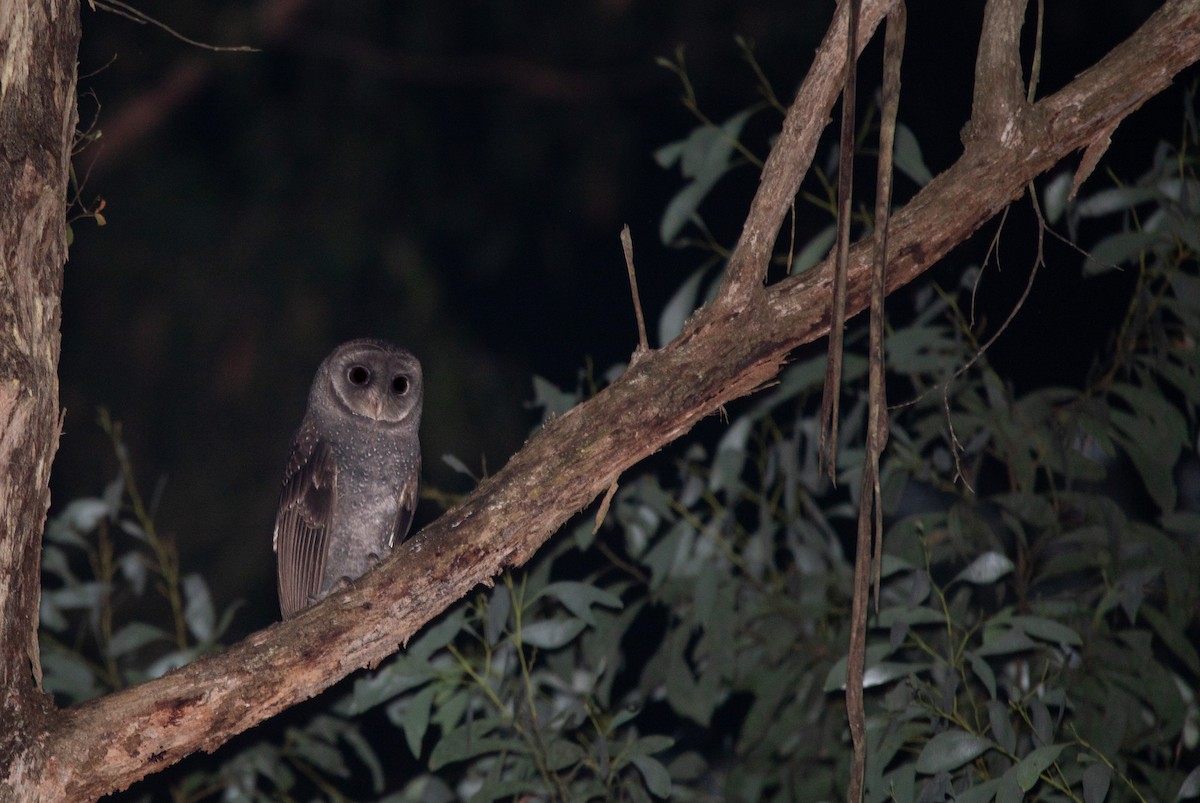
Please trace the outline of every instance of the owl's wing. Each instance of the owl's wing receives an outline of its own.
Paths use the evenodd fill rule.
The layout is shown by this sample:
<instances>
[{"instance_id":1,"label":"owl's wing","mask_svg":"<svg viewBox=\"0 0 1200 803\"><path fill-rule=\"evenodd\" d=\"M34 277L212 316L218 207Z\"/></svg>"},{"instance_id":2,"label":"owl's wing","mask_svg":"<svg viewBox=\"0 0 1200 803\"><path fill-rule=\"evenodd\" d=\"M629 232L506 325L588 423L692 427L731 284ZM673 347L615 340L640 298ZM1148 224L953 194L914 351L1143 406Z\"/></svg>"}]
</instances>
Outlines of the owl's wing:
<instances>
[{"instance_id":1,"label":"owl's wing","mask_svg":"<svg viewBox=\"0 0 1200 803\"><path fill-rule=\"evenodd\" d=\"M398 511L396 525L387 546L390 550L397 544L404 541L411 526L417 504L420 481L420 462L418 453L416 463L408 477L399 490L398 499Z\"/></svg>"},{"instance_id":2,"label":"owl's wing","mask_svg":"<svg viewBox=\"0 0 1200 803\"><path fill-rule=\"evenodd\" d=\"M306 423L297 434L288 461L274 530L273 545L277 555L279 596L282 613L285 619L308 606L311 599L319 593L329 549L329 535L336 496L337 467L332 448L328 441L320 437L313 426Z\"/></svg>"}]
</instances>

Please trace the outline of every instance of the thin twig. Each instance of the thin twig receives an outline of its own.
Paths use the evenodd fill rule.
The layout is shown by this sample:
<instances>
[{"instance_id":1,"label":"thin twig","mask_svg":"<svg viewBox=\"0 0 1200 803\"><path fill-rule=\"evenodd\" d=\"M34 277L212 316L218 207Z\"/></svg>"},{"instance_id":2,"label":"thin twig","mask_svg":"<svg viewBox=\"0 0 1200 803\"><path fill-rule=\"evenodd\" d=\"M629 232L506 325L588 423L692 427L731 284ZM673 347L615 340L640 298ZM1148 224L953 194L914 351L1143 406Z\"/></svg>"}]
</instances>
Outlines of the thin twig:
<instances>
[{"instance_id":1,"label":"thin twig","mask_svg":"<svg viewBox=\"0 0 1200 803\"><path fill-rule=\"evenodd\" d=\"M1044 239L1047 227L1038 202L1035 189L1031 182L1028 190L1036 215L1038 226L1037 251L1032 269L1023 292L998 329L983 343L972 357L955 371L942 386L943 396L943 409L951 441L956 473L955 480L961 479L968 491L973 492L973 488L963 473L959 455L963 449L954 428L948 398L950 385L960 377L976 363L1008 328L1028 298L1040 267L1044 264Z\"/></svg>"},{"instance_id":2,"label":"thin twig","mask_svg":"<svg viewBox=\"0 0 1200 803\"><path fill-rule=\"evenodd\" d=\"M638 328L639 344L630 363L635 363L641 356L650 351L635 273L632 240L629 226L626 224L623 228L620 236L629 278L634 309Z\"/></svg>"},{"instance_id":3,"label":"thin twig","mask_svg":"<svg viewBox=\"0 0 1200 803\"><path fill-rule=\"evenodd\" d=\"M150 24L161 29L177 39L195 47L220 52L259 52L258 48L247 46L218 46L194 40L182 34L160 21L121 0L91 0L90 4L93 8L107 11L123 17L138 24Z\"/></svg>"}]
</instances>

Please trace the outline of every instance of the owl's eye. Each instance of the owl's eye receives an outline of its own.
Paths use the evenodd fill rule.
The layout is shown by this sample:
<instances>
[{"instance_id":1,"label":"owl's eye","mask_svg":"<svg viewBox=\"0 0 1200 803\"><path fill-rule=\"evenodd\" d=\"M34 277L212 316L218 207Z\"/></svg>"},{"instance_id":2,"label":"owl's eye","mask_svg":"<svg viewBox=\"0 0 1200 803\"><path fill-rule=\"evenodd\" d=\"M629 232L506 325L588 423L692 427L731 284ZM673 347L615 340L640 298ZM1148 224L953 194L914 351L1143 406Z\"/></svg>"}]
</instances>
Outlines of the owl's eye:
<instances>
[{"instance_id":1,"label":"owl's eye","mask_svg":"<svg viewBox=\"0 0 1200 803\"><path fill-rule=\"evenodd\" d=\"M348 370L346 375L349 382L354 385L359 386L364 386L370 382L371 376L370 370L361 365L353 365Z\"/></svg>"},{"instance_id":2,"label":"owl's eye","mask_svg":"<svg viewBox=\"0 0 1200 803\"><path fill-rule=\"evenodd\" d=\"M396 395L403 395L408 392L410 385L408 378L403 375L396 375L393 379L391 384L392 390Z\"/></svg>"}]
</instances>

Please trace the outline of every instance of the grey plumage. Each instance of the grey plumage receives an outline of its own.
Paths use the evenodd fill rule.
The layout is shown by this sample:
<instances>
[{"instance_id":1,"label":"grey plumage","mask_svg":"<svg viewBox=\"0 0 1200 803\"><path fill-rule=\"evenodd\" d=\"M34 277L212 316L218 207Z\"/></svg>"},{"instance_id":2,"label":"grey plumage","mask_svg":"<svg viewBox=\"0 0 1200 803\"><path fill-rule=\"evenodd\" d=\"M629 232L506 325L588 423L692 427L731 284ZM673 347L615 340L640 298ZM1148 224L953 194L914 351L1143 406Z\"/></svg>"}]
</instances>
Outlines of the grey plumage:
<instances>
[{"instance_id":1,"label":"grey plumage","mask_svg":"<svg viewBox=\"0 0 1200 803\"><path fill-rule=\"evenodd\" d=\"M342 344L320 364L311 389L306 413L294 440L285 473L273 541L277 559L279 598L285 619L371 569L407 535L416 505L420 471L419 426L422 409L423 381L419 361L408 351L383 341L363 339Z\"/></svg>"}]
</instances>

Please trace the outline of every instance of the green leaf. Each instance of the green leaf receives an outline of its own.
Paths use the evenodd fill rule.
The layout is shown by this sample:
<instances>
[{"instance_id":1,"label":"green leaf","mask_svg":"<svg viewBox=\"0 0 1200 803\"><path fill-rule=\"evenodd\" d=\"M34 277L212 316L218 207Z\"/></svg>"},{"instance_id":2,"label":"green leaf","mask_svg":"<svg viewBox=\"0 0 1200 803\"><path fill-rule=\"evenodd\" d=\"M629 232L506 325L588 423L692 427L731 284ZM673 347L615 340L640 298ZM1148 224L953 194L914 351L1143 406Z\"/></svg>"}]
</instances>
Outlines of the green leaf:
<instances>
[{"instance_id":1,"label":"green leaf","mask_svg":"<svg viewBox=\"0 0 1200 803\"><path fill-rule=\"evenodd\" d=\"M956 729L937 734L926 744L918 758L916 766L918 772L924 774L932 774L952 771L973 760L995 746L993 742L983 737Z\"/></svg>"},{"instance_id":2,"label":"green leaf","mask_svg":"<svg viewBox=\"0 0 1200 803\"><path fill-rule=\"evenodd\" d=\"M608 591L586 583L573 581L562 581L548 584L534 597L552 597L560 601L571 613L591 626L596 626L596 619L591 606L598 605L612 609L621 609L623 605L620 599Z\"/></svg>"},{"instance_id":3,"label":"green leaf","mask_svg":"<svg viewBox=\"0 0 1200 803\"><path fill-rule=\"evenodd\" d=\"M423 630L406 645L406 655L411 658L419 660L427 660L436 652L440 650L453 640L462 629L466 610L460 606L455 608L440 622Z\"/></svg>"},{"instance_id":4,"label":"green leaf","mask_svg":"<svg viewBox=\"0 0 1200 803\"><path fill-rule=\"evenodd\" d=\"M435 687L431 684L420 690L408 700L400 719L407 745L413 757L419 759L422 754L423 741L428 728L430 714L436 691Z\"/></svg>"},{"instance_id":5,"label":"green leaf","mask_svg":"<svg viewBox=\"0 0 1200 803\"><path fill-rule=\"evenodd\" d=\"M1007 707L1000 701L993 699L988 701L987 705L989 717L989 725L995 741L1006 752L1015 754L1017 743L1017 738L1010 721Z\"/></svg>"},{"instance_id":6,"label":"green leaf","mask_svg":"<svg viewBox=\"0 0 1200 803\"><path fill-rule=\"evenodd\" d=\"M341 736L351 747L359 758L371 773L372 785L375 794L379 795L383 791L384 783L383 768L378 756L368 740L363 735L357 728L347 728L341 732Z\"/></svg>"},{"instance_id":7,"label":"green leaf","mask_svg":"<svg viewBox=\"0 0 1200 803\"><path fill-rule=\"evenodd\" d=\"M986 660L982 657L974 653L968 653L969 661L973 672L984 685L988 692L989 699L995 701L997 694L997 690L995 674Z\"/></svg>"},{"instance_id":8,"label":"green leaf","mask_svg":"<svg viewBox=\"0 0 1200 803\"><path fill-rule=\"evenodd\" d=\"M1013 773L1015 768L1011 768L1000 777L996 792L995 799L996 803L1021 803L1025 798L1020 784Z\"/></svg>"},{"instance_id":9,"label":"green leaf","mask_svg":"<svg viewBox=\"0 0 1200 803\"><path fill-rule=\"evenodd\" d=\"M327 774L342 778L349 777L349 769L341 752L336 746L323 739L303 731L291 730L293 748L297 754L307 762L315 766Z\"/></svg>"},{"instance_id":10,"label":"green leaf","mask_svg":"<svg viewBox=\"0 0 1200 803\"><path fill-rule=\"evenodd\" d=\"M888 644L874 644L867 647L863 683L865 688L889 682L894 679L923 671L928 668L927 664L921 663L905 664L901 663L885 664L883 659L890 651ZM847 656L843 656L827 673L823 690L829 692L846 688Z\"/></svg>"},{"instance_id":11,"label":"green leaf","mask_svg":"<svg viewBox=\"0 0 1200 803\"><path fill-rule=\"evenodd\" d=\"M1180 630L1164 615L1150 605L1142 605L1139 610L1139 614L1150 626L1171 652L1185 664L1194 677L1200 677L1200 658L1194 645L1189 638L1186 632Z\"/></svg>"},{"instance_id":12,"label":"green leaf","mask_svg":"<svg viewBox=\"0 0 1200 803\"><path fill-rule=\"evenodd\" d=\"M724 490L735 491L741 487L740 479L747 456L746 444L754 422L751 417L745 416L735 420L723 434L717 446L709 480L709 490L715 492Z\"/></svg>"},{"instance_id":13,"label":"green leaf","mask_svg":"<svg viewBox=\"0 0 1200 803\"><path fill-rule=\"evenodd\" d=\"M579 397L578 392L568 392L562 390L548 380L535 375L532 380L534 398L529 405L536 409L540 408L543 412L543 422L549 418L563 415L571 409L578 403Z\"/></svg>"},{"instance_id":14,"label":"green leaf","mask_svg":"<svg viewBox=\"0 0 1200 803\"><path fill-rule=\"evenodd\" d=\"M692 179L668 204L660 224L660 239L665 244L671 243L683 228L696 214L696 210L720 178L729 171L737 140L745 123L758 108L752 107L736 114L719 126L704 125L693 130L680 148L677 142L660 150L656 156L660 165L667 166L678 159L683 176Z\"/></svg>"},{"instance_id":15,"label":"green leaf","mask_svg":"<svg viewBox=\"0 0 1200 803\"><path fill-rule=\"evenodd\" d=\"M836 237L836 227L832 224L823 228L802 247L793 260L790 270L790 274L795 275L803 272L819 264L830 252Z\"/></svg>"},{"instance_id":16,"label":"green leaf","mask_svg":"<svg viewBox=\"0 0 1200 803\"><path fill-rule=\"evenodd\" d=\"M678 336L687 320L698 306L699 287L708 272L705 267L695 271L679 286L663 309L658 322L658 346L664 346Z\"/></svg>"},{"instance_id":17,"label":"green leaf","mask_svg":"<svg viewBox=\"0 0 1200 803\"><path fill-rule=\"evenodd\" d=\"M1057 174L1048 181L1043 192L1043 207L1047 221L1052 224L1057 223L1066 207L1073 182L1071 172L1063 171Z\"/></svg>"},{"instance_id":18,"label":"green leaf","mask_svg":"<svg viewBox=\"0 0 1200 803\"><path fill-rule=\"evenodd\" d=\"M1037 527L1050 527L1058 520L1053 506L1045 495L1039 493L1023 492L1013 492L994 495L993 500L1005 509L1015 515L1022 521Z\"/></svg>"},{"instance_id":19,"label":"green leaf","mask_svg":"<svg viewBox=\"0 0 1200 803\"><path fill-rule=\"evenodd\" d=\"M991 803L996 796L1002 780L997 778L973 786L955 795L954 799L955 803Z\"/></svg>"},{"instance_id":20,"label":"green leaf","mask_svg":"<svg viewBox=\"0 0 1200 803\"><path fill-rule=\"evenodd\" d=\"M911 626L931 624L941 625L945 624L945 615L941 612L925 606L910 607L901 605L897 605L881 610L877 622L871 623L880 628L890 628L894 625L899 624Z\"/></svg>"},{"instance_id":21,"label":"green leaf","mask_svg":"<svg viewBox=\"0 0 1200 803\"><path fill-rule=\"evenodd\" d=\"M1078 646L1082 645L1082 640L1078 633L1071 628L1058 622L1045 618L1030 616L1014 616L1010 620L1014 627L1018 628L1031 637L1064 645Z\"/></svg>"},{"instance_id":22,"label":"green leaf","mask_svg":"<svg viewBox=\"0 0 1200 803\"><path fill-rule=\"evenodd\" d=\"M688 751L679 755L671 761L668 769L671 776L682 781L691 781L699 779L709 772L709 766L705 759L700 753L693 751Z\"/></svg>"},{"instance_id":23,"label":"green leaf","mask_svg":"<svg viewBox=\"0 0 1200 803\"><path fill-rule=\"evenodd\" d=\"M550 770L557 772L567 769L587 760L587 752L577 744L562 738L556 738L551 741L546 750L546 762Z\"/></svg>"},{"instance_id":24,"label":"green leaf","mask_svg":"<svg viewBox=\"0 0 1200 803\"><path fill-rule=\"evenodd\" d=\"M73 704L96 697L101 691L89 666L81 656L59 649L43 649L41 659L43 674L42 685L44 690L53 694L65 695Z\"/></svg>"},{"instance_id":25,"label":"green leaf","mask_svg":"<svg viewBox=\"0 0 1200 803\"><path fill-rule=\"evenodd\" d=\"M1138 186L1123 186L1101 190L1076 202L1076 214L1084 218L1089 218L1103 216L1132 209L1136 206L1156 199L1159 194L1158 190L1152 187Z\"/></svg>"},{"instance_id":26,"label":"green leaf","mask_svg":"<svg viewBox=\"0 0 1200 803\"><path fill-rule=\"evenodd\" d=\"M659 753L669 749L674 746L675 742L674 738L658 734L653 734L641 737L631 746L631 755L651 755Z\"/></svg>"},{"instance_id":27,"label":"green leaf","mask_svg":"<svg viewBox=\"0 0 1200 803\"><path fill-rule=\"evenodd\" d=\"M470 478L478 483L478 479L475 475L461 459L454 455L449 453L443 453L442 458L443 462L453 470ZM537 393L536 386L537 379L535 377L535 394Z\"/></svg>"},{"instance_id":28,"label":"green leaf","mask_svg":"<svg viewBox=\"0 0 1200 803\"><path fill-rule=\"evenodd\" d=\"M1037 647L1037 643L1032 640L1022 632L1016 629L989 625L984 629L982 645L973 652L981 656L1001 655L1028 651Z\"/></svg>"},{"instance_id":29,"label":"green leaf","mask_svg":"<svg viewBox=\"0 0 1200 803\"><path fill-rule=\"evenodd\" d=\"M666 679L666 693L668 702L676 712L693 720L704 727L711 723L712 714L718 702L716 685L717 673L710 671L697 680L681 656L670 669Z\"/></svg>"},{"instance_id":30,"label":"green leaf","mask_svg":"<svg viewBox=\"0 0 1200 803\"><path fill-rule=\"evenodd\" d=\"M156 641L172 642L172 636L160 628L143 622L133 621L123 626L113 635L108 644L108 654L115 659Z\"/></svg>"},{"instance_id":31,"label":"green leaf","mask_svg":"<svg viewBox=\"0 0 1200 803\"><path fill-rule=\"evenodd\" d=\"M1084 803L1103 803L1107 796L1111 782L1112 770L1104 764L1097 762L1087 767L1084 771L1082 777Z\"/></svg>"},{"instance_id":32,"label":"green leaf","mask_svg":"<svg viewBox=\"0 0 1200 803\"><path fill-rule=\"evenodd\" d=\"M1133 412L1111 409L1110 420L1118 435L1118 440L1130 458L1154 500L1165 514L1174 512L1177 492L1173 470L1181 451L1188 441L1187 421L1181 412L1157 391L1124 383L1115 383L1111 390L1112 394L1122 399Z\"/></svg>"},{"instance_id":33,"label":"green leaf","mask_svg":"<svg viewBox=\"0 0 1200 803\"><path fill-rule=\"evenodd\" d=\"M475 690L466 686L459 686L447 695L444 689L435 699L435 704L430 716L430 722L438 727L443 734L457 727L468 719L467 714L475 697Z\"/></svg>"},{"instance_id":34,"label":"green leaf","mask_svg":"<svg viewBox=\"0 0 1200 803\"><path fill-rule=\"evenodd\" d=\"M1023 791L1029 791L1038 781L1042 772L1048 767L1055 762L1065 745L1061 744L1053 744L1035 748L1010 770Z\"/></svg>"},{"instance_id":35,"label":"green leaf","mask_svg":"<svg viewBox=\"0 0 1200 803\"><path fill-rule=\"evenodd\" d=\"M535 622L522 627L520 631L521 643L550 650L559 648L571 642L584 630L587 625L583 620L571 617Z\"/></svg>"},{"instance_id":36,"label":"green leaf","mask_svg":"<svg viewBox=\"0 0 1200 803\"><path fill-rule=\"evenodd\" d=\"M922 187L929 183L933 178L929 169L925 164L919 143L911 129L902 123L896 122L893 149L893 163L898 170Z\"/></svg>"},{"instance_id":37,"label":"green leaf","mask_svg":"<svg viewBox=\"0 0 1200 803\"><path fill-rule=\"evenodd\" d=\"M980 555L954 578L955 582L960 580L974 584L980 585L993 583L1013 570L1014 564L1009 558L999 552L989 551Z\"/></svg>"},{"instance_id":38,"label":"green leaf","mask_svg":"<svg viewBox=\"0 0 1200 803\"><path fill-rule=\"evenodd\" d=\"M1200 766L1191 770L1182 783L1176 796L1176 800L1185 800L1200 797Z\"/></svg>"},{"instance_id":39,"label":"green leaf","mask_svg":"<svg viewBox=\"0 0 1200 803\"><path fill-rule=\"evenodd\" d=\"M202 644L209 644L215 636L216 615L208 585L201 575L194 573L182 577L181 584L185 601L184 617L190 633Z\"/></svg>"},{"instance_id":40,"label":"green leaf","mask_svg":"<svg viewBox=\"0 0 1200 803\"><path fill-rule=\"evenodd\" d=\"M512 608L512 596L506 585L498 585L493 590L488 601L486 613L485 636L488 644L493 646L498 643L507 626Z\"/></svg>"},{"instance_id":41,"label":"green leaf","mask_svg":"<svg viewBox=\"0 0 1200 803\"><path fill-rule=\"evenodd\" d=\"M668 798L671 792L671 780L670 775L665 766L655 758L647 755L633 755L631 760L643 777L650 792L658 798Z\"/></svg>"},{"instance_id":42,"label":"green leaf","mask_svg":"<svg viewBox=\"0 0 1200 803\"><path fill-rule=\"evenodd\" d=\"M495 730L504 724L499 717L469 721L445 734L432 751L429 761L429 769L435 772L448 764L494 753L504 752L527 756L528 749L519 738L491 735Z\"/></svg>"},{"instance_id":43,"label":"green leaf","mask_svg":"<svg viewBox=\"0 0 1200 803\"><path fill-rule=\"evenodd\" d=\"M374 673L355 679L352 693L339 702L338 712L346 716L355 716L396 697L427 682L436 675L434 669L422 661L405 660L405 655L396 660L390 661Z\"/></svg>"},{"instance_id":44,"label":"green leaf","mask_svg":"<svg viewBox=\"0 0 1200 803\"><path fill-rule=\"evenodd\" d=\"M1151 248L1158 238L1156 234L1142 230L1138 231L1121 232L1104 237L1089 250L1083 268L1083 274L1088 277L1099 275L1136 261L1142 253Z\"/></svg>"},{"instance_id":45,"label":"green leaf","mask_svg":"<svg viewBox=\"0 0 1200 803\"><path fill-rule=\"evenodd\" d=\"M544 784L538 779L530 778L516 778L504 780L490 779L473 795L469 799L470 803L487 803L491 801L504 800L508 801L534 799L543 799L538 795L545 792ZM422 796L421 801L427 800Z\"/></svg>"}]
</instances>

